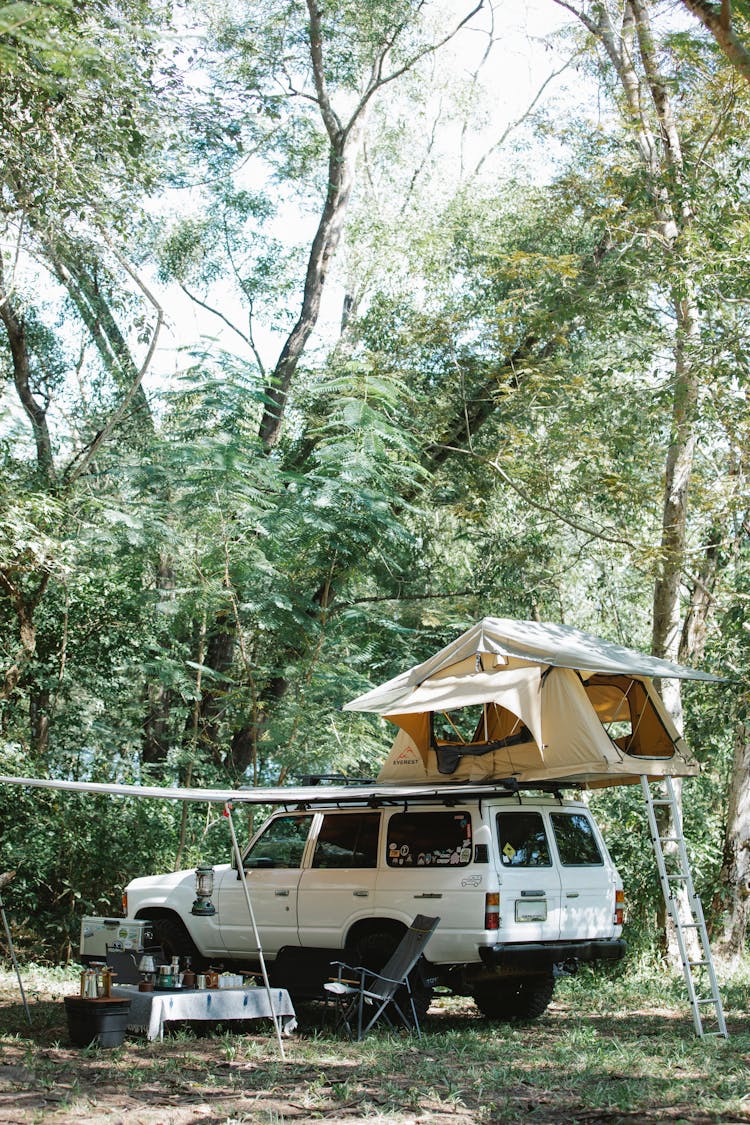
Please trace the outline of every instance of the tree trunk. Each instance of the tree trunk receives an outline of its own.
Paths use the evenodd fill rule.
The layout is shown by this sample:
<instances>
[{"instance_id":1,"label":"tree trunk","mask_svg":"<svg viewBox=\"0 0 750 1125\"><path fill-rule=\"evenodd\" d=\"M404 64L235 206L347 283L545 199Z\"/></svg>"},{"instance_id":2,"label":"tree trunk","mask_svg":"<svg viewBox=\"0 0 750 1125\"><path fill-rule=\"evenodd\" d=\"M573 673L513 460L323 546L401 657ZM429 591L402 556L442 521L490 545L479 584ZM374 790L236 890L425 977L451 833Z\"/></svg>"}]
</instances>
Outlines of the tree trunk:
<instances>
[{"instance_id":1,"label":"tree trunk","mask_svg":"<svg viewBox=\"0 0 750 1125\"><path fill-rule=\"evenodd\" d=\"M722 955L735 962L739 961L743 955L750 926L750 730L745 722L740 722L737 726L735 737L732 769L729 788L727 822L720 882L713 904L715 915L723 915L723 925L718 935L717 948Z\"/></svg>"},{"instance_id":2,"label":"tree trunk","mask_svg":"<svg viewBox=\"0 0 750 1125\"><path fill-rule=\"evenodd\" d=\"M266 402L260 426L260 438L266 447L273 447L279 438L289 390L302 354L317 322L328 271L341 237L346 211L354 179L354 169L362 131L362 122L358 121L348 132L340 131L330 144L328 170L328 188L322 214L309 257L300 315L285 343L265 391Z\"/></svg>"},{"instance_id":3,"label":"tree trunk","mask_svg":"<svg viewBox=\"0 0 750 1125\"><path fill-rule=\"evenodd\" d=\"M14 384L21 404L31 425L36 447L37 466L44 483L52 483L55 475L51 441L47 422L46 409L36 398L32 390L31 361L23 318L16 311L10 294L6 292L4 274L0 255L0 319L5 327L12 359Z\"/></svg>"},{"instance_id":4,"label":"tree trunk","mask_svg":"<svg viewBox=\"0 0 750 1125\"><path fill-rule=\"evenodd\" d=\"M142 763L151 765L165 763L171 743L171 729L170 716L175 694L158 680L147 683L145 691L145 712L141 755ZM164 555L160 555L157 564L156 581L161 600L174 600L175 580L174 568L171 559ZM168 627L163 631L168 635Z\"/></svg>"},{"instance_id":5,"label":"tree trunk","mask_svg":"<svg viewBox=\"0 0 750 1125\"><path fill-rule=\"evenodd\" d=\"M654 242L662 247L662 266L666 277L672 276L671 304L675 319L673 392L670 441L665 464L660 559L653 596L652 653L676 661L683 632L682 575L685 562L689 488L694 459L699 377L694 360L699 318L688 253L681 251L694 220L686 184L680 129L671 104L669 83L662 73L651 25L652 4L647 0L625 0L622 6L622 21L619 30L613 25L613 5L594 5L595 18L566 0L556 0L562 6L573 12L603 47L620 83L624 124L634 136L652 203ZM682 731L682 709L679 680L665 680L661 686L663 699L678 727ZM665 949L675 950L673 936L667 930L666 906L660 907L658 924ZM659 829L661 835L673 836L672 828L660 818ZM681 801L681 783L675 785L678 808Z\"/></svg>"},{"instance_id":6,"label":"tree trunk","mask_svg":"<svg viewBox=\"0 0 750 1125\"><path fill-rule=\"evenodd\" d=\"M87 329L105 367L110 372L119 388L126 390L138 381L138 368L130 349L116 321L109 303L101 291L85 260L85 251L69 241L59 240L55 242L44 236L41 244L58 279L65 288ZM142 386L138 385L133 397L132 412L135 421L126 428L131 440L153 435L154 427L150 406Z\"/></svg>"},{"instance_id":7,"label":"tree trunk","mask_svg":"<svg viewBox=\"0 0 750 1125\"><path fill-rule=\"evenodd\" d=\"M355 174L356 161L370 105L382 88L411 70L422 57L435 52L453 38L482 6L484 0L479 0L443 39L416 50L409 60L389 73L385 73L385 66L396 43L410 27L409 12L395 8L392 25L381 29L379 39L372 52L369 75L363 76L362 92L345 120L338 116L329 92L326 75L323 9L317 0L306 0L309 22L308 27L309 59L315 91L315 101L328 137L328 183L324 205L309 256L300 315L285 343L265 391L266 402L260 424L259 435L265 447L270 449L277 443L280 435L289 391L301 357L317 321L328 271L340 240Z\"/></svg>"}]
</instances>

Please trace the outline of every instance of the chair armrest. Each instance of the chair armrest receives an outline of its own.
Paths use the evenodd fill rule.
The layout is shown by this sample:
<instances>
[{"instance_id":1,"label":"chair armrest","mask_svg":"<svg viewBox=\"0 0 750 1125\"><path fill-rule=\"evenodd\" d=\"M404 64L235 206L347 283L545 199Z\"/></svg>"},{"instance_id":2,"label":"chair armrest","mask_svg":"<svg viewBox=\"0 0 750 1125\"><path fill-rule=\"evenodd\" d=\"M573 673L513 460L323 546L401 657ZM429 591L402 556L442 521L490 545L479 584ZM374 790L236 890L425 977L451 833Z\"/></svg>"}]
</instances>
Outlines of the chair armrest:
<instances>
[{"instance_id":1,"label":"chair armrest","mask_svg":"<svg viewBox=\"0 0 750 1125\"><path fill-rule=\"evenodd\" d=\"M389 978L369 969L363 969L364 976L370 977L388 983L399 985L409 986L408 977L403 978Z\"/></svg>"},{"instance_id":2,"label":"chair armrest","mask_svg":"<svg viewBox=\"0 0 750 1125\"><path fill-rule=\"evenodd\" d=\"M338 970L337 977L331 977L328 979L347 984L361 985L366 971L364 968L357 966L356 967L340 961L333 961L329 963L331 967L337 966ZM354 975L345 977L343 975L344 971Z\"/></svg>"}]
</instances>

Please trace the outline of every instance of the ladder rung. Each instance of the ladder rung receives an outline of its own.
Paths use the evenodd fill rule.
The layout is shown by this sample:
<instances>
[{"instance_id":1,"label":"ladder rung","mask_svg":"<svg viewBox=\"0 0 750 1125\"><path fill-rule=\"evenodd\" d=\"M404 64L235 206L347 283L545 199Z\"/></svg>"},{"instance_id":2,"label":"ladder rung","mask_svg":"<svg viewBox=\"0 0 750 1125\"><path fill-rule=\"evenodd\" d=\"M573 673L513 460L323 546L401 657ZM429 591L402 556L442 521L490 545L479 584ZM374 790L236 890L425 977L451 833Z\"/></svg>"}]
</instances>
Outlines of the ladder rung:
<instances>
[{"instance_id":1,"label":"ladder rung","mask_svg":"<svg viewBox=\"0 0 750 1125\"><path fill-rule=\"evenodd\" d=\"M648 786L648 779L643 775L641 782L649 812L649 832L657 863L661 887L679 942L683 972L687 986L696 1034L700 1037L705 1035L727 1037L721 998L714 978L712 957L699 896L694 891L681 820L678 814L679 806L669 777L665 779L666 797L654 798ZM672 809L671 835L660 835L654 812L656 806ZM704 1033L700 1009L713 1006L717 1029ZM698 959L690 960L683 936L689 928L698 931L697 938L698 946L691 951L698 954ZM711 997L696 998L696 984L702 988L709 987L712 993ZM688 901L683 903L679 888L672 887L671 883L682 883ZM679 844L679 853L677 857L663 846ZM667 872L667 866L679 866L683 861L686 866L675 872ZM696 971L703 968L708 970L707 978ZM685 915L695 920L689 922L680 920Z\"/></svg>"}]
</instances>

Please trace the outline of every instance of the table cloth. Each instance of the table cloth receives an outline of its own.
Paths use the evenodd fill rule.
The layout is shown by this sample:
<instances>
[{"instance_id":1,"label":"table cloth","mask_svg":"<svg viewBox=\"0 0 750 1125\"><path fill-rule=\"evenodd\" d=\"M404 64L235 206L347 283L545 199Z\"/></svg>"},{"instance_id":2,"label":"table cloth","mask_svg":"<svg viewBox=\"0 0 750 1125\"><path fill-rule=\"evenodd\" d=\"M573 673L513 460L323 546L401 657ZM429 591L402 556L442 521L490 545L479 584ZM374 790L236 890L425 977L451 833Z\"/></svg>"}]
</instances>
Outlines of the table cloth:
<instances>
[{"instance_id":1,"label":"table cloth","mask_svg":"<svg viewBox=\"0 0 750 1125\"><path fill-rule=\"evenodd\" d=\"M282 1034L289 1035L296 1026L296 1016L288 991L277 988L270 989L274 1009L271 1013L268 990L261 987L235 989L185 990L140 992L137 986L120 985L112 989L112 997L132 1000L127 1027L146 1031L148 1040L163 1039L164 1022L175 1020L218 1021L246 1020L260 1018L277 1018Z\"/></svg>"}]
</instances>

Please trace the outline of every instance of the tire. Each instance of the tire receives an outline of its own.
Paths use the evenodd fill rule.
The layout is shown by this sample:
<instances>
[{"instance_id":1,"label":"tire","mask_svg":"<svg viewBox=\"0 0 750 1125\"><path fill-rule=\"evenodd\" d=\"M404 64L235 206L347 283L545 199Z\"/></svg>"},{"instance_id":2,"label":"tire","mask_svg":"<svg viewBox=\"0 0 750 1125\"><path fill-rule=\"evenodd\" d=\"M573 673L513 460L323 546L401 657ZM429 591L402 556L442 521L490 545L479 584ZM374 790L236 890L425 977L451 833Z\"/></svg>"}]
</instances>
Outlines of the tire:
<instances>
[{"instance_id":1,"label":"tire","mask_svg":"<svg viewBox=\"0 0 750 1125\"><path fill-rule=\"evenodd\" d=\"M381 970L394 951L404 933L404 928L393 926L368 930L354 940L347 949L347 958L352 965L365 967L377 972ZM410 978L412 996L418 1020L420 1024L427 1013L433 998L434 988L424 982L425 958L421 957L412 971ZM409 1012L408 991L404 988L397 993L397 998L402 1011Z\"/></svg>"},{"instance_id":2,"label":"tire","mask_svg":"<svg viewBox=\"0 0 750 1125\"><path fill-rule=\"evenodd\" d=\"M155 944L163 949L165 958L168 962L176 955L184 965L185 958L190 958L192 970L205 968L208 963L201 955L181 921L177 917L168 916L158 918L153 920L153 925Z\"/></svg>"},{"instance_id":3,"label":"tire","mask_svg":"<svg viewBox=\"0 0 750 1125\"><path fill-rule=\"evenodd\" d=\"M473 1001L486 1018L497 1021L529 1021L540 1017L548 1007L554 993L554 978L551 973L525 977L505 978L484 982L473 991Z\"/></svg>"},{"instance_id":4,"label":"tire","mask_svg":"<svg viewBox=\"0 0 750 1125\"><path fill-rule=\"evenodd\" d=\"M363 966L376 972L380 971L391 956L403 935L403 928L389 927L368 929L358 937L347 947L347 957L354 966Z\"/></svg>"}]
</instances>

